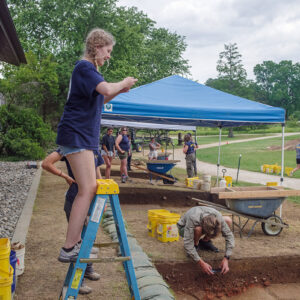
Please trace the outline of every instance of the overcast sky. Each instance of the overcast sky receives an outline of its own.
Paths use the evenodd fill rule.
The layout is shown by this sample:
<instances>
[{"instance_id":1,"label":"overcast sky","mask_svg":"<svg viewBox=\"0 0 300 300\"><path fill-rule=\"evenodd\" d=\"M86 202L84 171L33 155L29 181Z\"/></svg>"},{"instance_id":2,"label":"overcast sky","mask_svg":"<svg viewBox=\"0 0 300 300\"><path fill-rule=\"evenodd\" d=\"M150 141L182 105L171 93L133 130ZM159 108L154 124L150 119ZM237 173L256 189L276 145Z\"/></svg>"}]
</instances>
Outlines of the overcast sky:
<instances>
[{"instance_id":1,"label":"overcast sky","mask_svg":"<svg viewBox=\"0 0 300 300\"><path fill-rule=\"evenodd\" d=\"M294 0L179 0L119 0L118 5L127 6L135 6L146 14L157 23L157 27L163 27L186 37L187 50L184 54L184 58L188 59L191 66L192 78L203 84L208 78L217 78L216 64L220 52L224 50L224 44L237 43L238 49L249 78L254 79L253 66L266 60L277 62L284 60L291 60L295 63L300 61L300 0Z\"/></svg>"}]
</instances>

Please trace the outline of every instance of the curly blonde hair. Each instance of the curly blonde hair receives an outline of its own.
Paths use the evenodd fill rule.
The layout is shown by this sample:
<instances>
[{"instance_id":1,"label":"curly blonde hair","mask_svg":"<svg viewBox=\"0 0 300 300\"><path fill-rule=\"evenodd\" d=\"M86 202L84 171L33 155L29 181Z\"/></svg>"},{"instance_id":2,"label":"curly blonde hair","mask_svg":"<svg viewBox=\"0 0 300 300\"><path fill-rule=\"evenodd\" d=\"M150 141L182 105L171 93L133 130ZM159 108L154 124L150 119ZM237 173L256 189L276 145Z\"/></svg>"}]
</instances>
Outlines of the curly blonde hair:
<instances>
[{"instance_id":1,"label":"curly blonde hair","mask_svg":"<svg viewBox=\"0 0 300 300\"><path fill-rule=\"evenodd\" d=\"M110 45L115 45L115 40L112 34L102 29L98 28L93 28L89 33L86 38L84 55L92 59L97 67L96 56L96 51L97 47L102 47Z\"/></svg>"}]
</instances>

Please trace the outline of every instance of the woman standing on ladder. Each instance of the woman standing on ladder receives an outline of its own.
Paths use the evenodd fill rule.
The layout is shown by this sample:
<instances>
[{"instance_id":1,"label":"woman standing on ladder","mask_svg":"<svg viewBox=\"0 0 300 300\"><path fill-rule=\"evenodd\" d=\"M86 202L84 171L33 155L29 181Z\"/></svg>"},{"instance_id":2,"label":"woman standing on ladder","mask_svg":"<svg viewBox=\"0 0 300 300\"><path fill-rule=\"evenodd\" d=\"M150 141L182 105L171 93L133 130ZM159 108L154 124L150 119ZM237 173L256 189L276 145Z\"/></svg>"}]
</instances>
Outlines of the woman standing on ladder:
<instances>
[{"instance_id":1,"label":"woman standing on ladder","mask_svg":"<svg viewBox=\"0 0 300 300\"><path fill-rule=\"evenodd\" d=\"M76 63L71 77L68 95L63 114L58 127L57 142L62 152L62 155L67 157L78 185L78 193L73 204L68 225L66 240L58 258L62 262L70 262L77 259L81 244L81 233L90 204L95 194L96 188L96 179L94 157L93 150L98 150L99 144L101 115L103 104L108 102L113 98L120 93L127 92L138 80L132 77L128 77L117 83L108 83L98 71L98 66L103 66L105 62L110 59L115 41L111 34L101 29L96 28L89 33L86 39L84 57Z\"/></svg>"}]
</instances>

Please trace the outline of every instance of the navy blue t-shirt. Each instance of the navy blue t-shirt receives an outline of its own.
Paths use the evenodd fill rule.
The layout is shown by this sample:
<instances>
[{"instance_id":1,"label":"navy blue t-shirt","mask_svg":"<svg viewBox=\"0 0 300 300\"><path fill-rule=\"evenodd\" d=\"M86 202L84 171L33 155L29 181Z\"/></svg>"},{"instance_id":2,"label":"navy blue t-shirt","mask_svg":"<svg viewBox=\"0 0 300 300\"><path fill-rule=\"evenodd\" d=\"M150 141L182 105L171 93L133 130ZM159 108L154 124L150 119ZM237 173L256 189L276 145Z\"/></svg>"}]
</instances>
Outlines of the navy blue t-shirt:
<instances>
[{"instance_id":1,"label":"navy blue t-shirt","mask_svg":"<svg viewBox=\"0 0 300 300\"><path fill-rule=\"evenodd\" d=\"M102 150L104 150L103 145L105 145L108 151L113 151L114 149L115 144L115 140L113 136L111 135L105 134L102 139Z\"/></svg>"},{"instance_id":2,"label":"navy blue t-shirt","mask_svg":"<svg viewBox=\"0 0 300 300\"><path fill-rule=\"evenodd\" d=\"M192 141L188 141L190 142L187 142L184 144L188 146L188 150L187 150L186 154L191 154L195 152L195 149L197 145L197 143Z\"/></svg>"},{"instance_id":3,"label":"navy blue t-shirt","mask_svg":"<svg viewBox=\"0 0 300 300\"><path fill-rule=\"evenodd\" d=\"M98 72L93 64L85 60L81 60L76 63L71 77L68 98L64 108L64 111L58 127L57 139L56 141L58 145L80 148L91 150L98 150L100 134L100 125L102 108L104 101L104 96L100 94L95 90L97 85L105 80L99 72Z\"/></svg>"}]
</instances>

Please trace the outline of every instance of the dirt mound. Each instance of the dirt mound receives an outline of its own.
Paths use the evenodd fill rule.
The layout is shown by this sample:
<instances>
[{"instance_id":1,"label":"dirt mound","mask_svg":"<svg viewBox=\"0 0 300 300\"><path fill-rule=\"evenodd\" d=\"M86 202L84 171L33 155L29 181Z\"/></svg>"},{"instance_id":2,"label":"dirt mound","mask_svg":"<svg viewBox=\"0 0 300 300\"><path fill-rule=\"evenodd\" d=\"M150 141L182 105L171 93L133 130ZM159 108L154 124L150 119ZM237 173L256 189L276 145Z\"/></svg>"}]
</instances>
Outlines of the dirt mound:
<instances>
[{"instance_id":1,"label":"dirt mound","mask_svg":"<svg viewBox=\"0 0 300 300\"><path fill-rule=\"evenodd\" d=\"M284 150L294 150L296 149L296 145L300 143L300 139L296 139L298 140L290 140L285 142L285 145ZM273 145L275 146L272 146L268 147L268 149L273 151L277 150L281 150L281 146Z\"/></svg>"},{"instance_id":2,"label":"dirt mound","mask_svg":"<svg viewBox=\"0 0 300 300\"><path fill-rule=\"evenodd\" d=\"M282 257L263 257L247 259L235 260L230 261L230 272L225 275L217 274L210 276L203 273L193 262L177 263L156 263L156 268L161 274L175 292L179 294L187 294L192 296L196 299L212 299L224 296L230 297L244 292L250 287L257 285L268 286L272 283L296 283L300 282L300 256L284 256ZM210 261L209 263L216 269L219 262Z\"/></svg>"}]
</instances>

